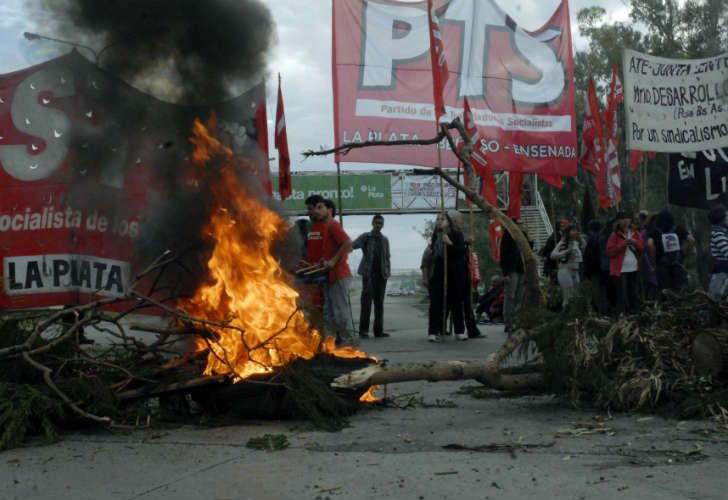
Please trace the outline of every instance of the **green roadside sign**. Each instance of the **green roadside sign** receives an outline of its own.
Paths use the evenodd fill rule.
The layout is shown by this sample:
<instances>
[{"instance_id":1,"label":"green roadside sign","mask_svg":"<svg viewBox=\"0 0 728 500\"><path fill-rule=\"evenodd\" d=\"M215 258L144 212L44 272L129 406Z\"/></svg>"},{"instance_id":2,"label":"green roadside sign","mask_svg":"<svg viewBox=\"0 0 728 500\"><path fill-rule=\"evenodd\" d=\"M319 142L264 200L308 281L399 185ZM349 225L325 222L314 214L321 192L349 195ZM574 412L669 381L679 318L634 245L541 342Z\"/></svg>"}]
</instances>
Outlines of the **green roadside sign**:
<instances>
[{"instance_id":1,"label":"green roadside sign","mask_svg":"<svg viewBox=\"0 0 728 500\"><path fill-rule=\"evenodd\" d=\"M341 195L345 209L392 209L391 175L387 174L343 174L341 178ZM297 175L292 176L292 195L281 203L283 210L300 210L305 209L304 200L312 194L319 194L325 198L337 201L337 175ZM274 198L280 200L277 175L272 172L272 189Z\"/></svg>"}]
</instances>

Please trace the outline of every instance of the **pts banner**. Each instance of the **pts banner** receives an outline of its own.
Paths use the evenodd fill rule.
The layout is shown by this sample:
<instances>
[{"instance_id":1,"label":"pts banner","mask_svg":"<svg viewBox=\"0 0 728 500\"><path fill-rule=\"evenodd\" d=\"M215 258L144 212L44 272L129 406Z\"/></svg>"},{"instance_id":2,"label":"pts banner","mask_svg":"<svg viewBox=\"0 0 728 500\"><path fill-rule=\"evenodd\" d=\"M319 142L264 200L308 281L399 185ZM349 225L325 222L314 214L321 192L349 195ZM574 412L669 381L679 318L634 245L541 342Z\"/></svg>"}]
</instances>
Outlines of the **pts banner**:
<instances>
[{"instance_id":1,"label":"pts banner","mask_svg":"<svg viewBox=\"0 0 728 500\"><path fill-rule=\"evenodd\" d=\"M266 167L259 170L262 182L267 182L267 154L259 149L260 130L265 131L264 96L262 85L220 106L200 108L184 107L162 102L121 82L74 53L28 69L0 76L0 272L0 310L81 303L103 296L124 296L135 274L157 257L157 246L169 244L168 235L184 231L191 223L174 226L160 214L191 211L189 206L175 202L196 191L197 175L188 161L190 128L194 117L206 118L213 111L217 113L219 132L235 151Z\"/></svg>"},{"instance_id":2,"label":"pts banner","mask_svg":"<svg viewBox=\"0 0 728 500\"><path fill-rule=\"evenodd\" d=\"M486 140L479 151L494 169L533 172L553 176L573 176L576 172L576 146L572 51L568 5L564 0L544 26L533 32L526 32L492 0L435 0L444 39L445 51L450 75L444 92L448 121L463 115L463 99L467 97L480 133ZM338 0L333 3L333 57L336 146L362 141L428 138L436 135L426 2L413 3L382 0ZM438 162L437 147L402 146L361 149L337 157L338 161L436 166ZM455 156L443 151L442 166L457 167ZM448 149L444 140L438 147Z\"/></svg>"}]
</instances>

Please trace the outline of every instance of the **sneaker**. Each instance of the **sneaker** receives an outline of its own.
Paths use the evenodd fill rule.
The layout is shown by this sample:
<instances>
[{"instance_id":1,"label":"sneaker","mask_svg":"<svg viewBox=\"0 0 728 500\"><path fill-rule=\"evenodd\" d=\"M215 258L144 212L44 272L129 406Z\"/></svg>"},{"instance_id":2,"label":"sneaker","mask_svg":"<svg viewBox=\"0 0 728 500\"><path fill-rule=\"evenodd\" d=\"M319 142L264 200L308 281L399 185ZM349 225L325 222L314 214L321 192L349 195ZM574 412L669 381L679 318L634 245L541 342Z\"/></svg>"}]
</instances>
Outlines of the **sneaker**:
<instances>
[{"instance_id":1,"label":"sneaker","mask_svg":"<svg viewBox=\"0 0 728 500\"><path fill-rule=\"evenodd\" d=\"M385 332L383 332L379 334L376 334L373 336L379 338L390 337L390 334Z\"/></svg>"},{"instance_id":2,"label":"sneaker","mask_svg":"<svg viewBox=\"0 0 728 500\"><path fill-rule=\"evenodd\" d=\"M428 334L428 341L438 343L442 341L441 336L439 335L430 334L429 336Z\"/></svg>"},{"instance_id":3,"label":"sneaker","mask_svg":"<svg viewBox=\"0 0 728 500\"><path fill-rule=\"evenodd\" d=\"M459 334L455 334L456 339L462 341L468 340L468 335L464 333L457 333Z\"/></svg>"},{"instance_id":4,"label":"sneaker","mask_svg":"<svg viewBox=\"0 0 728 500\"><path fill-rule=\"evenodd\" d=\"M369 338L369 337L368 333L359 333L359 338Z\"/></svg>"}]
</instances>

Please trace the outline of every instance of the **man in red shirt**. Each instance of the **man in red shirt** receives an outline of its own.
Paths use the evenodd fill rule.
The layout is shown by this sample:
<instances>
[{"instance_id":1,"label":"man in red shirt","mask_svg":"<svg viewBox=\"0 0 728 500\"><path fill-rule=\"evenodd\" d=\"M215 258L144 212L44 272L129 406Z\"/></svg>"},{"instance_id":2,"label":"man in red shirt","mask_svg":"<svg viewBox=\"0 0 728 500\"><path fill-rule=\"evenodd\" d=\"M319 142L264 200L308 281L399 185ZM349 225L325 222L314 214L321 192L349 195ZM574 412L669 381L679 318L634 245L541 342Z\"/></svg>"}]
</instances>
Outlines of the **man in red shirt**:
<instances>
[{"instance_id":1,"label":"man in red shirt","mask_svg":"<svg viewBox=\"0 0 728 500\"><path fill-rule=\"evenodd\" d=\"M324 198L317 193L306 198L305 202L309 218L305 238L305 251L303 260L298 265L301 272L308 270L311 266L320 262L322 258L323 239L326 231L326 227L324 223L316 219L315 210L317 203L323 202ZM322 295L321 282L326 279L317 273L312 275L297 275L297 283L302 296L308 303L320 310L322 309Z\"/></svg>"},{"instance_id":2,"label":"man in red shirt","mask_svg":"<svg viewBox=\"0 0 728 500\"><path fill-rule=\"evenodd\" d=\"M325 223L325 232L323 240L321 261L329 271L328 282L323 285L324 305L324 319L326 323L327 335L335 336L338 344L355 344L351 326L351 311L348 292L349 280L352 275L347 262L347 255L352 249L352 242L340 223L334 219L336 208L332 200L325 200L316 204L315 211L316 220Z\"/></svg>"},{"instance_id":3,"label":"man in red shirt","mask_svg":"<svg viewBox=\"0 0 728 500\"><path fill-rule=\"evenodd\" d=\"M322 221L318 220L316 214L316 204L324 202L324 198L319 195L311 195L305 201L309 217L311 221L311 225L308 231L306 246L306 264L310 265L319 262L322 258L322 254L323 242L326 231L326 224Z\"/></svg>"}]
</instances>

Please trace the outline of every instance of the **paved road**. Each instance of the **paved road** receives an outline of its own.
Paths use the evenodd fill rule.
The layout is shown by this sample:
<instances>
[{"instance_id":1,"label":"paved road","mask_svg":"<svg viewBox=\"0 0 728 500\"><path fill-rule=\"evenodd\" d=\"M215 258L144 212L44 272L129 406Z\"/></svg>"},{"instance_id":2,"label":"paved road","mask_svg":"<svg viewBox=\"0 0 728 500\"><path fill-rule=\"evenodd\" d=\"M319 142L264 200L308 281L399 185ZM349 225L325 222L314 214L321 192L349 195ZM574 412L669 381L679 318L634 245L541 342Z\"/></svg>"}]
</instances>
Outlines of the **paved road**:
<instances>
[{"instance_id":1,"label":"paved road","mask_svg":"<svg viewBox=\"0 0 728 500\"><path fill-rule=\"evenodd\" d=\"M476 398L460 389L477 386L472 382L413 382L388 386L388 395L407 408L372 408L353 417L350 426L337 433L318 432L305 422L257 421L230 427L138 431L128 434L75 434L52 446L11 450L0 454L0 499L175 499L405 499L609 499L614 498L643 499L724 499L728 488L728 433L719 433L711 423L703 421L682 422L641 415L613 415L569 408L546 396ZM392 338L365 340L361 346L371 353L391 361L481 359L498 346L504 337L501 327L483 327L488 338L435 345L425 342L426 311L415 297L387 297L386 326ZM246 449L247 440L266 433L285 434L292 445L276 453Z\"/></svg>"}]
</instances>

